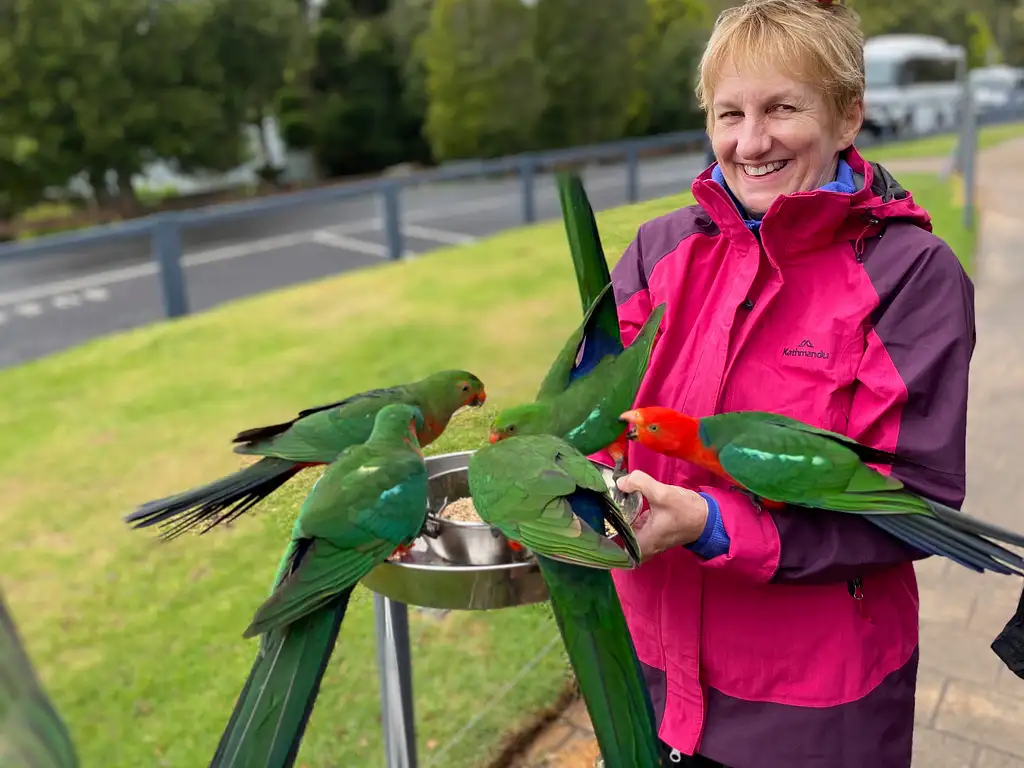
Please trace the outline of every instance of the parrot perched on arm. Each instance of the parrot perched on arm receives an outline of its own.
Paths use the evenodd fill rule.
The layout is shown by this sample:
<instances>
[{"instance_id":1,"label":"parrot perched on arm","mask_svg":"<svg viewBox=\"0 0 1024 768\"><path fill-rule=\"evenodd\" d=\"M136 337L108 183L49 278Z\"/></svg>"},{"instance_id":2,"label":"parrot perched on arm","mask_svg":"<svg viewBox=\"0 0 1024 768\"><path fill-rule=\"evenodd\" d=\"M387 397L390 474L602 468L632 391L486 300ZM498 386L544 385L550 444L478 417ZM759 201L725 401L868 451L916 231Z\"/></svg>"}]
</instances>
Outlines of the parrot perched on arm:
<instances>
[{"instance_id":1,"label":"parrot perched on arm","mask_svg":"<svg viewBox=\"0 0 1024 768\"><path fill-rule=\"evenodd\" d=\"M409 404L388 404L376 414L372 431L366 442L347 449L323 472L301 507L268 599L258 608L243 637L260 637L257 657L219 743L210 768L288 768L293 765L324 672L333 650L355 584L395 552L409 548L425 526L427 511L427 470L417 435L424 429L425 417L419 409Z\"/></svg>"},{"instance_id":2,"label":"parrot perched on arm","mask_svg":"<svg viewBox=\"0 0 1024 768\"><path fill-rule=\"evenodd\" d=\"M164 528L163 538L170 539L203 525L203 533L217 525L238 518L305 468L330 463L346 448L362 443L370 435L377 412L390 403L406 403L417 407L424 415L424 425L418 432L419 444L425 448L442 433L455 411L464 406L478 407L484 404L486 395L483 383L474 374L461 370L445 370L412 383L365 391L336 402L303 410L292 421L244 430L234 438L236 453L263 457L252 464L212 482L171 496L149 501L124 518L137 529L159 524Z\"/></svg>"},{"instance_id":3,"label":"parrot perched on arm","mask_svg":"<svg viewBox=\"0 0 1024 768\"><path fill-rule=\"evenodd\" d=\"M942 556L974 571L1024 575L1024 559L985 537L1017 546L1024 546L1024 536L982 521L905 489L903 482L869 467L865 462L896 466L918 464L909 458L863 445L848 437L811 426L792 418L767 412L745 411L724 413L698 419L665 407L646 407L623 412L628 438L658 453L688 461L724 479L754 498L771 502L861 515L883 530L924 552Z\"/></svg>"},{"instance_id":4,"label":"parrot perched on arm","mask_svg":"<svg viewBox=\"0 0 1024 768\"><path fill-rule=\"evenodd\" d=\"M607 768L657 768L660 764L656 721L609 568L634 568L641 559L635 538L608 489L602 474L588 458L558 436L539 434L502 439L475 452L469 464L469 488L478 515L507 537L534 551L546 584L556 620L577 679ZM604 536L605 522L610 524L623 542L623 549Z\"/></svg>"},{"instance_id":5,"label":"parrot perched on arm","mask_svg":"<svg viewBox=\"0 0 1024 768\"><path fill-rule=\"evenodd\" d=\"M79 761L69 730L40 683L19 637L13 619L0 596L0 765L15 768L78 768Z\"/></svg>"}]
</instances>

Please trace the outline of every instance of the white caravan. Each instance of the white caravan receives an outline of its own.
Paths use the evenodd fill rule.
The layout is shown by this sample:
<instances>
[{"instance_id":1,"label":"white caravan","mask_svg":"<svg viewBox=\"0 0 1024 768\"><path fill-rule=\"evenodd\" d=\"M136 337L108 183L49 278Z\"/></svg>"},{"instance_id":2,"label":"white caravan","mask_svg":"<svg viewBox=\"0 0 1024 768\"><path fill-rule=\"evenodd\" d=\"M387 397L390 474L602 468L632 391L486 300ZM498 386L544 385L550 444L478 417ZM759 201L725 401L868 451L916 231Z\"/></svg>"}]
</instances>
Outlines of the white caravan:
<instances>
[{"instance_id":1,"label":"white caravan","mask_svg":"<svg viewBox=\"0 0 1024 768\"><path fill-rule=\"evenodd\" d=\"M951 128L957 124L959 107L962 98L961 71L966 64L964 49L935 36L908 34L889 34L872 37L865 41L865 130L878 134L902 135L909 132L918 133Z\"/></svg>"}]
</instances>

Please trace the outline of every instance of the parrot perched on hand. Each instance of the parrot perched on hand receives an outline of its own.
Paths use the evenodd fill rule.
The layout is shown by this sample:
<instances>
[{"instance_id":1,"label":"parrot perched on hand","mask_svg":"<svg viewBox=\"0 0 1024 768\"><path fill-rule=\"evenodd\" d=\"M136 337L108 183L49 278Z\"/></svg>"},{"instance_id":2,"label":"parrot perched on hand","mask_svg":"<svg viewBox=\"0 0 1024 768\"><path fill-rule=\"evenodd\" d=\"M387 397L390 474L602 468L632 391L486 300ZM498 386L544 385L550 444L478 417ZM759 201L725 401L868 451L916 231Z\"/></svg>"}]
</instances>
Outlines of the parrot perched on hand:
<instances>
[{"instance_id":1,"label":"parrot perched on hand","mask_svg":"<svg viewBox=\"0 0 1024 768\"><path fill-rule=\"evenodd\" d=\"M424 417L424 425L418 432L419 444L425 448L442 433L454 413L463 406L476 407L484 404L486 395L483 383L474 374L461 370L445 370L415 382L365 391L336 402L303 410L292 421L244 430L234 438L236 453L262 456L258 461L210 483L167 497L146 502L126 517L125 521L139 528L160 524L164 529L163 538L170 539L204 524L203 534L218 524L235 520L305 468L330 463L346 448L362 443L370 435L377 413L388 404L405 403L418 407Z\"/></svg>"},{"instance_id":2,"label":"parrot perched on hand","mask_svg":"<svg viewBox=\"0 0 1024 768\"><path fill-rule=\"evenodd\" d=\"M611 495L600 471L588 458L559 436L539 434L508 438L479 449L470 460L468 475L470 492L477 514L511 540L534 551L546 584L556 620L577 679L607 768L657 768L660 764L656 720L609 568L633 568L641 559L636 539ZM607 521L623 541L623 549L604 536Z\"/></svg>"},{"instance_id":3,"label":"parrot perched on hand","mask_svg":"<svg viewBox=\"0 0 1024 768\"><path fill-rule=\"evenodd\" d=\"M260 637L257 656L211 763L211 768L287 768L293 765L325 669L334 648L351 595L358 582L397 551L409 549L424 527L427 513L427 470L417 435L425 429L425 417L419 409L409 404L389 404L378 410L369 439L342 452L317 481L301 507L268 599L258 608L243 637Z\"/></svg>"},{"instance_id":4,"label":"parrot perched on hand","mask_svg":"<svg viewBox=\"0 0 1024 768\"><path fill-rule=\"evenodd\" d=\"M43 768L78 768L79 762L75 747L68 729L37 677L4 601L0 596L0 766Z\"/></svg>"},{"instance_id":5,"label":"parrot perched on hand","mask_svg":"<svg viewBox=\"0 0 1024 768\"><path fill-rule=\"evenodd\" d=\"M657 453L682 459L715 474L753 497L755 503L765 500L778 504L857 514L910 545L928 553L946 557L971 570L1024 575L1024 558L985 538L1024 547L1024 536L982 521L906 489L901 481L869 467L865 462L898 466L918 465L910 458L862 445L849 437L811 426L790 417L759 411L728 412L698 419L663 406L633 409L622 414L629 438Z\"/></svg>"}]
</instances>

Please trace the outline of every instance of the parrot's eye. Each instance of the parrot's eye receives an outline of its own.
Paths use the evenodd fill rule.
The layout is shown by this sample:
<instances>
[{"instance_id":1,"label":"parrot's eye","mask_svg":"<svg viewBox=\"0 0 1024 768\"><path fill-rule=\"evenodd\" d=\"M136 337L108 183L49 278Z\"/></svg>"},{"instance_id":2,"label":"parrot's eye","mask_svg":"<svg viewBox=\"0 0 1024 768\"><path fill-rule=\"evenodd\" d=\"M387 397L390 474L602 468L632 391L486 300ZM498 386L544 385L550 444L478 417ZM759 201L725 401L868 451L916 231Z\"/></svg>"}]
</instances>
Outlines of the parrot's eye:
<instances>
[{"instance_id":1,"label":"parrot's eye","mask_svg":"<svg viewBox=\"0 0 1024 768\"><path fill-rule=\"evenodd\" d=\"M658 425L654 424L653 424L648 427L648 428L650 432L657 432L658 430Z\"/></svg>"},{"instance_id":2,"label":"parrot's eye","mask_svg":"<svg viewBox=\"0 0 1024 768\"><path fill-rule=\"evenodd\" d=\"M516 428L514 424L513 425L509 425L506 430L509 434L510 434L516 431Z\"/></svg>"},{"instance_id":3,"label":"parrot's eye","mask_svg":"<svg viewBox=\"0 0 1024 768\"><path fill-rule=\"evenodd\" d=\"M461 387L461 391L464 392L468 392L470 388L469 385L464 383Z\"/></svg>"}]
</instances>

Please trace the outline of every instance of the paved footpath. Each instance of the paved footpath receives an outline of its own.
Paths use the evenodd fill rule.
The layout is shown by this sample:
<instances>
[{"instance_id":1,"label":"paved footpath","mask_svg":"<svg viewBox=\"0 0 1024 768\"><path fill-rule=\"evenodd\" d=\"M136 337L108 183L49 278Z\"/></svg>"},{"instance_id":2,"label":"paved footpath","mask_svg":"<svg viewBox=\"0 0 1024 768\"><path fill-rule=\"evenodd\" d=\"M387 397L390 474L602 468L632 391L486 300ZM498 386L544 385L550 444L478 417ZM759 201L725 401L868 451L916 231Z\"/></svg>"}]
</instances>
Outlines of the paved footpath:
<instances>
[{"instance_id":1,"label":"paved footpath","mask_svg":"<svg viewBox=\"0 0 1024 768\"><path fill-rule=\"evenodd\" d=\"M1022 586L1020 578L975 574L944 559L931 558L917 566L921 601L920 616L921 665L918 688L914 768L1024 768L1024 681L1013 676L988 647L1013 613ZM982 152L980 157L979 194L981 232L975 275L978 343L972 365L968 437L968 491L964 511L1018 530L1024 530L1024 387L1024 237L1024 140L1016 140ZM555 724L542 733L516 768L591 768L598 753L583 701L576 701ZM893 161L891 171L898 173L902 165Z\"/></svg>"}]
</instances>

